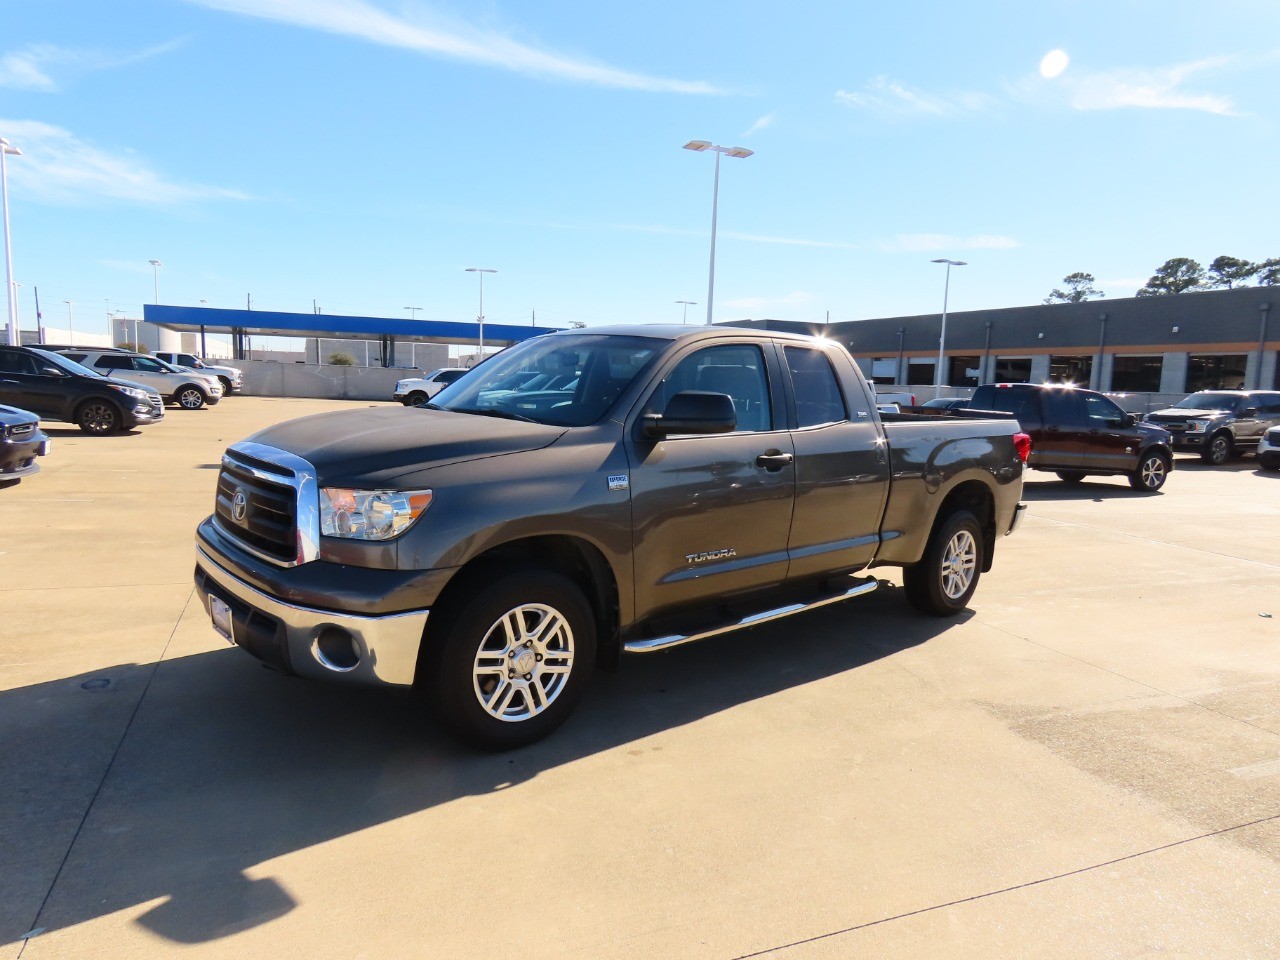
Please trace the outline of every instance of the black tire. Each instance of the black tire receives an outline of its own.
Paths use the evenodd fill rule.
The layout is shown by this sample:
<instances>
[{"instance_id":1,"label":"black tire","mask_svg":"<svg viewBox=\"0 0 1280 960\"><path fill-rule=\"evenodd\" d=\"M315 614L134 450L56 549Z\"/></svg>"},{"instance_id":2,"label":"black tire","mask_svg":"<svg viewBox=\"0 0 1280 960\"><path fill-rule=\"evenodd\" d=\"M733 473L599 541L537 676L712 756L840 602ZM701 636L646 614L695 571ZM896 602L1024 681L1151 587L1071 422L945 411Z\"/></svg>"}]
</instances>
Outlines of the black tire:
<instances>
[{"instance_id":1,"label":"black tire","mask_svg":"<svg viewBox=\"0 0 1280 960\"><path fill-rule=\"evenodd\" d=\"M190 410L197 410L203 407L207 400L205 392L195 385L185 385L175 393L174 399L180 407Z\"/></svg>"},{"instance_id":2,"label":"black tire","mask_svg":"<svg viewBox=\"0 0 1280 960\"><path fill-rule=\"evenodd\" d=\"M1223 465L1231 456L1233 451L1231 435L1224 433L1219 433L1211 438L1201 454L1202 461L1213 466Z\"/></svg>"},{"instance_id":3,"label":"black tire","mask_svg":"<svg viewBox=\"0 0 1280 960\"><path fill-rule=\"evenodd\" d=\"M955 616L967 607L980 579L983 554L983 531L976 517L969 510L959 510L945 517L939 517L931 534L923 556L919 562L904 569L904 584L906 596L911 605L924 614L943 617Z\"/></svg>"},{"instance_id":4,"label":"black tire","mask_svg":"<svg viewBox=\"0 0 1280 960\"><path fill-rule=\"evenodd\" d=\"M104 435L121 431L123 427L123 418L119 409L109 401L102 399L91 399L82 403L76 410L74 416L75 423L83 432L93 435Z\"/></svg>"},{"instance_id":5,"label":"black tire","mask_svg":"<svg viewBox=\"0 0 1280 960\"><path fill-rule=\"evenodd\" d=\"M572 579L542 568L522 568L479 583L478 588L458 591L454 607L449 605L428 632L417 685L443 727L459 739L485 750L506 750L530 744L548 735L570 715L588 684L596 661L595 615L582 592ZM513 645L507 638L518 629L520 637Z\"/></svg>"},{"instance_id":6,"label":"black tire","mask_svg":"<svg viewBox=\"0 0 1280 960\"><path fill-rule=\"evenodd\" d=\"M404 405L416 407L421 406L426 403L429 399L425 393L421 391L413 391L404 399Z\"/></svg>"},{"instance_id":7,"label":"black tire","mask_svg":"<svg viewBox=\"0 0 1280 960\"><path fill-rule=\"evenodd\" d=\"M1154 492L1160 490L1166 481L1172 465L1170 458L1166 454L1156 451L1147 451L1142 454L1138 467L1128 478L1130 484L1133 489L1145 492Z\"/></svg>"},{"instance_id":8,"label":"black tire","mask_svg":"<svg viewBox=\"0 0 1280 960\"><path fill-rule=\"evenodd\" d=\"M233 386L231 379L227 377L218 376L223 388L223 396L231 395Z\"/></svg>"},{"instance_id":9,"label":"black tire","mask_svg":"<svg viewBox=\"0 0 1280 960\"><path fill-rule=\"evenodd\" d=\"M1057 477L1063 482L1072 485L1077 485L1083 482L1087 475L1082 471L1065 470L1056 472Z\"/></svg>"}]
</instances>

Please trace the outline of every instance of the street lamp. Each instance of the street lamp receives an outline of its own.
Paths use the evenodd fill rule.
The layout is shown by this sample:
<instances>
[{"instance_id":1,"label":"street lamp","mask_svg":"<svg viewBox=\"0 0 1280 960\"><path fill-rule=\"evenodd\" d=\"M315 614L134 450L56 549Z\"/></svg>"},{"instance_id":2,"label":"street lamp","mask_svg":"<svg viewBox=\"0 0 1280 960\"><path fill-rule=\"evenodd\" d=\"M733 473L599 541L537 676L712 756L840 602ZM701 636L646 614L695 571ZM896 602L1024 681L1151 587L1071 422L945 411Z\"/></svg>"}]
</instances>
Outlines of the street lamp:
<instances>
[{"instance_id":1,"label":"street lamp","mask_svg":"<svg viewBox=\"0 0 1280 960\"><path fill-rule=\"evenodd\" d=\"M935 379L935 386L940 387L944 385L943 378L943 370L946 332L947 304L949 289L949 273L952 266L965 266L967 262L942 258L931 260L932 263L946 264L946 277L944 287L944 304L942 314L938 358Z\"/></svg>"},{"instance_id":2,"label":"street lamp","mask_svg":"<svg viewBox=\"0 0 1280 960\"><path fill-rule=\"evenodd\" d=\"M0 193L3 199L3 224L6 272L7 328L9 346L20 346L20 335L17 316L17 299L13 279L11 252L9 211L7 187L7 166L5 157L9 155L22 156L21 150L14 146L6 139L0 137Z\"/></svg>"},{"instance_id":3,"label":"street lamp","mask_svg":"<svg viewBox=\"0 0 1280 960\"><path fill-rule=\"evenodd\" d=\"M74 347L73 317L73 313L72 309L74 305L74 301L68 300L64 300L68 307L68 329L69 343Z\"/></svg>"},{"instance_id":4,"label":"street lamp","mask_svg":"<svg viewBox=\"0 0 1280 960\"><path fill-rule=\"evenodd\" d=\"M687 322L687 305L696 305L696 302L692 301L677 300L675 303L683 305L682 310L682 325Z\"/></svg>"},{"instance_id":5,"label":"street lamp","mask_svg":"<svg viewBox=\"0 0 1280 960\"><path fill-rule=\"evenodd\" d=\"M694 140L684 144L684 149L700 152L711 150L716 154L713 185L713 199L707 313L706 325L711 325L713 307L718 196L718 186L720 155L725 154L731 157L744 158L752 156L754 151L741 147L726 147L712 144L708 141Z\"/></svg>"},{"instance_id":6,"label":"street lamp","mask_svg":"<svg viewBox=\"0 0 1280 960\"><path fill-rule=\"evenodd\" d=\"M402 309L404 309L411 312L411 319L416 321L416 312L422 310L423 308L419 306L407 306Z\"/></svg>"},{"instance_id":7,"label":"street lamp","mask_svg":"<svg viewBox=\"0 0 1280 960\"><path fill-rule=\"evenodd\" d=\"M153 259L148 261L153 267L154 291L154 303L158 305L159 303L158 290L158 269L163 266L162 262L155 259Z\"/></svg>"},{"instance_id":8,"label":"street lamp","mask_svg":"<svg viewBox=\"0 0 1280 960\"><path fill-rule=\"evenodd\" d=\"M483 278L486 273L494 273L499 272L495 269L470 267L472 268L465 268L465 272L474 272L479 274L480 284L480 289L479 314L478 318L479 328L478 344L479 352L479 360L483 360L484 352L484 324L483 301Z\"/></svg>"}]
</instances>

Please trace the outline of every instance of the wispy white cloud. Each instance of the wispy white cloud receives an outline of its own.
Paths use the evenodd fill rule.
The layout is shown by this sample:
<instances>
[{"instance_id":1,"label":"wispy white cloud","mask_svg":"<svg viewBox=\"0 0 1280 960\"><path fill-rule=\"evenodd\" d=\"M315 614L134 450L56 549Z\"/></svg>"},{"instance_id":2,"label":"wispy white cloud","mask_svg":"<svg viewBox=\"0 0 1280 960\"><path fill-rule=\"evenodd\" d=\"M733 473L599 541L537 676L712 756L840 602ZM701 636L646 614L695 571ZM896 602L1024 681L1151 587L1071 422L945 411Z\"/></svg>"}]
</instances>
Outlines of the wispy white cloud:
<instances>
[{"instance_id":1,"label":"wispy white cloud","mask_svg":"<svg viewBox=\"0 0 1280 960\"><path fill-rule=\"evenodd\" d=\"M78 138L67 130L37 121L0 119L0 127L10 141L22 151L22 157L13 157L7 165L8 175L15 195L47 203L71 205L106 200L113 200L158 206L212 199L249 200L247 194L231 189L173 181L151 168L146 161L127 148L101 149Z\"/></svg>"},{"instance_id":2,"label":"wispy white cloud","mask_svg":"<svg viewBox=\"0 0 1280 960\"><path fill-rule=\"evenodd\" d=\"M581 58L564 55L523 43L500 33L480 30L463 23L451 22L420 7L406 8L406 12L398 16L366 0L187 0L193 4L230 13L239 14L361 39L373 43L528 74L597 85L644 91L689 94L715 94L724 92L705 82L668 79L630 72Z\"/></svg>"},{"instance_id":3,"label":"wispy white cloud","mask_svg":"<svg viewBox=\"0 0 1280 960\"><path fill-rule=\"evenodd\" d=\"M1183 84L1192 76L1221 68L1233 62L1231 57L1213 57L1187 63L1158 68L1123 68L1064 77L1073 108L1084 111L1129 108L1179 109L1205 112L1227 116L1236 115L1235 105L1229 96L1188 90Z\"/></svg>"},{"instance_id":4,"label":"wispy white cloud","mask_svg":"<svg viewBox=\"0 0 1280 960\"><path fill-rule=\"evenodd\" d=\"M775 114L769 113L757 119L741 136L744 139L772 125L775 119Z\"/></svg>"},{"instance_id":5,"label":"wispy white cloud","mask_svg":"<svg viewBox=\"0 0 1280 960\"><path fill-rule=\"evenodd\" d=\"M1016 238L999 235L976 235L963 237L941 234L900 234L889 240L878 241L878 245L884 252L940 252L960 250L987 249L1013 249L1022 246Z\"/></svg>"},{"instance_id":6,"label":"wispy white cloud","mask_svg":"<svg viewBox=\"0 0 1280 960\"><path fill-rule=\"evenodd\" d=\"M74 77L87 72L121 67L169 52L181 46L185 41L178 39L130 53L113 53L98 51L68 49L49 44L33 44L0 56L0 88L21 89L46 92L55 92L63 87L67 77Z\"/></svg>"},{"instance_id":7,"label":"wispy white cloud","mask_svg":"<svg viewBox=\"0 0 1280 960\"><path fill-rule=\"evenodd\" d=\"M904 117L922 115L938 117L953 117L976 114L990 109L998 102L988 94L977 92L964 92L941 95L929 93L912 88L900 81L882 75L871 78L859 91L838 90L835 95L836 103L888 117Z\"/></svg>"},{"instance_id":8,"label":"wispy white cloud","mask_svg":"<svg viewBox=\"0 0 1280 960\"><path fill-rule=\"evenodd\" d=\"M758 312L764 310L771 310L802 307L808 306L814 302L814 298L811 293L804 291L794 291L788 294L778 297L746 297L719 301L720 306L733 309Z\"/></svg>"}]
</instances>

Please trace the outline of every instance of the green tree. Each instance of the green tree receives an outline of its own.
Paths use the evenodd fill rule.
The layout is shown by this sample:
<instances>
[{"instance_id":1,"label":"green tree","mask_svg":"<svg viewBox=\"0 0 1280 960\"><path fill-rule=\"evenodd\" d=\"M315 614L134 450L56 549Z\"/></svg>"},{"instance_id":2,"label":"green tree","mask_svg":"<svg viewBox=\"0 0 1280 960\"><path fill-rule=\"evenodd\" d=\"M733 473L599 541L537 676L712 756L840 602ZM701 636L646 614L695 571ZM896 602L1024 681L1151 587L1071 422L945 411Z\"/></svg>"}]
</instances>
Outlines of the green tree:
<instances>
[{"instance_id":1,"label":"green tree","mask_svg":"<svg viewBox=\"0 0 1280 960\"><path fill-rule=\"evenodd\" d=\"M355 357L347 353L338 352L330 355L327 362L331 365L348 366L356 366L356 361Z\"/></svg>"},{"instance_id":2,"label":"green tree","mask_svg":"<svg viewBox=\"0 0 1280 960\"><path fill-rule=\"evenodd\" d=\"M1210 265L1207 286L1214 288L1232 288L1236 286L1247 286L1247 281L1261 271L1264 265L1225 255L1214 259Z\"/></svg>"},{"instance_id":3,"label":"green tree","mask_svg":"<svg viewBox=\"0 0 1280 960\"><path fill-rule=\"evenodd\" d=\"M1063 283L1069 289L1065 291L1055 288L1043 302L1047 304L1056 303L1076 303L1083 302L1095 297L1104 299L1105 293L1094 288L1095 277L1088 272L1074 272L1063 278Z\"/></svg>"},{"instance_id":4,"label":"green tree","mask_svg":"<svg viewBox=\"0 0 1280 960\"><path fill-rule=\"evenodd\" d=\"M1202 287L1205 279L1205 271L1197 261L1189 258L1180 257L1168 260L1150 277L1146 284L1135 293L1138 297L1176 294Z\"/></svg>"},{"instance_id":5,"label":"green tree","mask_svg":"<svg viewBox=\"0 0 1280 960\"><path fill-rule=\"evenodd\" d=\"M1265 286L1280 285L1280 258L1272 258L1263 262L1260 266L1258 282L1260 286Z\"/></svg>"}]
</instances>

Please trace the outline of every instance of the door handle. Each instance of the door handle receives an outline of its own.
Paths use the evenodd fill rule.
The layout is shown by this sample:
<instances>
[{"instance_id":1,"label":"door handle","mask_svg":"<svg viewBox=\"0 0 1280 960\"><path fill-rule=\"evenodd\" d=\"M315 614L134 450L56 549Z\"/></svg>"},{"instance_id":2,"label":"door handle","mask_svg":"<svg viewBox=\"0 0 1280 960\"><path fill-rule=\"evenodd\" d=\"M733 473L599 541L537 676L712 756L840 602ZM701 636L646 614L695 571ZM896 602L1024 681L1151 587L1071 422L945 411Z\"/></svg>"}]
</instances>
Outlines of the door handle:
<instances>
[{"instance_id":1,"label":"door handle","mask_svg":"<svg viewBox=\"0 0 1280 960\"><path fill-rule=\"evenodd\" d=\"M794 458L793 454L789 453L777 453L775 454L762 454L757 457L755 462L757 466L770 471L778 471L793 462Z\"/></svg>"}]
</instances>

